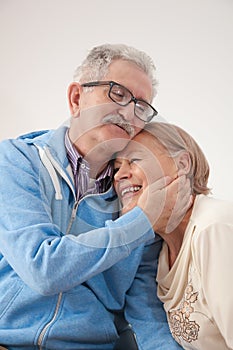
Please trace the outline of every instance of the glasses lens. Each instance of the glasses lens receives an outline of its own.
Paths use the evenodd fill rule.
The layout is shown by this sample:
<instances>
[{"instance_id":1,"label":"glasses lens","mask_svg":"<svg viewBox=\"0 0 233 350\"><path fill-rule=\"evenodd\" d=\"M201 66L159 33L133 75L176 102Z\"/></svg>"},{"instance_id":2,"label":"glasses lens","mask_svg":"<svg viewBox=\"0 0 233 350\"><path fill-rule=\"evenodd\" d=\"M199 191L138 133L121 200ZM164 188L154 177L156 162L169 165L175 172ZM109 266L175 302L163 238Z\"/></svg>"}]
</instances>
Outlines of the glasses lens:
<instances>
[{"instance_id":1,"label":"glasses lens","mask_svg":"<svg viewBox=\"0 0 233 350\"><path fill-rule=\"evenodd\" d=\"M145 101L141 100L137 100L128 89L123 86L116 83L112 82L112 85L110 85L109 96L112 100L113 101L118 104L124 106L128 105L132 100L135 104L135 114L137 117L145 122L149 122L157 113L152 107L150 104Z\"/></svg>"},{"instance_id":2,"label":"glasses lens","mask_svg":"<svg viewBox=\"0 0 233 350\"><path fill-rule=\"evenodd\" d=\"M137 103L135 105L135 113L137 116L139 118L144 121L150 121L154 115L154 111L150 105L145 102L141 101L137 101Z\"/></svg>"},{"instance_id":3,"label":"glasses lens","mask_svg":"<svg viewBox=\"0 0 233 350\"><path fill-rule=\"evenodd\" d=\"M120 85L115 84L111 86L109 94L110 98L115 102L123 106L128 104L132 97L130 92L124 87Z\"/></svg>"}]
</instances>

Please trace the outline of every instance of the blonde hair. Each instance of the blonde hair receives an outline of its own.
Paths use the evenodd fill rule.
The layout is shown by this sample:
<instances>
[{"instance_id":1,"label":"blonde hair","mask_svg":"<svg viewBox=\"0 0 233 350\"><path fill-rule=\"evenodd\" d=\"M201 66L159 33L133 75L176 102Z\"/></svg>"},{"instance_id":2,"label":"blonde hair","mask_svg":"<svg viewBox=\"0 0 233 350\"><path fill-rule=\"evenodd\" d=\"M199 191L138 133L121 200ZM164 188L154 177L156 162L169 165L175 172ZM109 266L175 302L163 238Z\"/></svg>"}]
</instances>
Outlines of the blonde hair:
<instances>
[{"instance_id":1,"label":"blonde hair","mask_svg":"<svg viewBox=\"0 0 233 350\"><path fill-rule=\"evenodd\" d=\"M147 124L142 132L148 132L154 136L168 151L171 157L175 157L182 151L187 151L190 157L191 163L190 171L188 175L187 175L191 180L194 195L195 194L204 194L206 195L210 193L210 189L207 185L209 176L209 165L207 160L202 150L193 137L181 128L175 125L167 123L159 122L151 122Z\"/></svg>"}]
</instances>

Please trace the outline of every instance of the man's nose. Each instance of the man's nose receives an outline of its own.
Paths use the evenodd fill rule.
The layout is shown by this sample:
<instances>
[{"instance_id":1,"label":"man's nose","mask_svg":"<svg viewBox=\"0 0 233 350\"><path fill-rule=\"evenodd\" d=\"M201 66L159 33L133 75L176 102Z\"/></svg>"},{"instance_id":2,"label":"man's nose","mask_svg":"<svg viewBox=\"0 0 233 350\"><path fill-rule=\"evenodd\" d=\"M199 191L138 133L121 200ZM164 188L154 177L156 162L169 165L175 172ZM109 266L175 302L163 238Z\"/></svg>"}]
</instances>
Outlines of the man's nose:
<instances>
[{"instance_id":1,"label":"man's nose","mask_svg":"<svg viewBox=\"0 0 233 350\"><path fill-rule=\"evenodd\" d=\"M121 106L118 110L119 114L122 115L125 120L131 122L136 118L134 110L135 110L135 106L133 101L131 101L128 105L124 106Z\"/></svg>"}]
</instances>

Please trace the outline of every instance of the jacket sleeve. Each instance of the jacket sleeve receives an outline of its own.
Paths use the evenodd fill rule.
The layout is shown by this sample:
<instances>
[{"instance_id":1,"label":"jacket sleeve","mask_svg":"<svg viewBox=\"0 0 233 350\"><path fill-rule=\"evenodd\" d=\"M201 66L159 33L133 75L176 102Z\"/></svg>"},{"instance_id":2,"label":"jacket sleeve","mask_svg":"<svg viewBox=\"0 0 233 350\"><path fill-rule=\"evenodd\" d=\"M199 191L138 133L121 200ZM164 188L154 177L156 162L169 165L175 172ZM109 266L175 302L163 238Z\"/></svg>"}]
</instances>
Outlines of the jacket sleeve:
<instances>
[{"instance_id":1,"label":"jacket sleeve","mask_svg":"<svg viewBox=\"0 0 233 350\"><path fill-rule=\"evenodd\" d=\"M154 234L147 218L138 207L115 221L107 221L105 227L92 230L77 236L63 234L58 226L53 221L52 216L46 208L48 204L41 194L40 186L39 161L35 147L28 147L26 152L14 146L11 141L5 141L0 147L0 252L23 281L33 289L44 295L54 294L71 289L98 274L108 269L122 259L128 256L135 248L153 238Z\"/></svg>"},{"instance_id":2,"label":"jacket sleeve","mask_svg":"<svg viewBox=\"0 0 233 350\"><path fill-rule=\"evenodd\" d=\"M182 349L176 342L171 335L162 302L157 298L157 289L156 278L158 257L162 243L161 239L157 235L155 242L152 244L145 246L143 255L135 278L130 289L129 290L126 297L126 305L125 307L126 317L136 334L137 341L140 349L152 350L156 349L161 350L175 350Z\"/></svg>"},{"instance_id":3,"label":"jacket sleeve","mask_svg":"<svg viewBox=\"0 0 233 350\"><path fill-rule=\"evenodd\" d=\"M232 223L217 223L209 225L205 230L199 232L195 242L195 253L199 268L203 290L207 303L215 321L229 349L233 349L233 342L232 325L233 319L232 315L233 305L233 296L232 267L233 228Z\"/></svg>"}]
</instances>

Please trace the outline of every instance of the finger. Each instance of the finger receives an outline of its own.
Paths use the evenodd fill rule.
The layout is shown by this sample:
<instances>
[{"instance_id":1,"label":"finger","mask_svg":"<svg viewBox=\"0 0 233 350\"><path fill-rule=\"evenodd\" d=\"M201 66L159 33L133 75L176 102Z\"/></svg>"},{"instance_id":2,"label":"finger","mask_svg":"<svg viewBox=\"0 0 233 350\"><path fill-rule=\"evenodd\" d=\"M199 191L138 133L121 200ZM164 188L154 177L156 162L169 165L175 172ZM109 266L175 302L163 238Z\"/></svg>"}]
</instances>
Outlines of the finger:
<instances>
[{"instance_id":1,"label":"finger","mask_svg":"<svg viewBox=\"0 0 233 350\"><path fill-rule=\"evenodd\" d=\"M191 189L190 180L186 178L182 186L180 186L178 190L174 207L171 212L171 214L167 224L166 231L167 234L172 232L180 223L182 221L188 210L191 206L193 202L193 197L191 193ZM183 178L179 184L179 185L183 182Z\"/></svg>"},{"instance_id":2,"label":"finger","mask_svg":"<svg viewBox=\"0 0 233 350\"><path fill-rule=\"evenodd\" d=\"M155 192L159 190L161 190L168 186L168 185L172 183L172 178L169 176L166 176L162 177L149 185L149 190L153 190L151 191Z\"/></svg>"}]
</instances>

